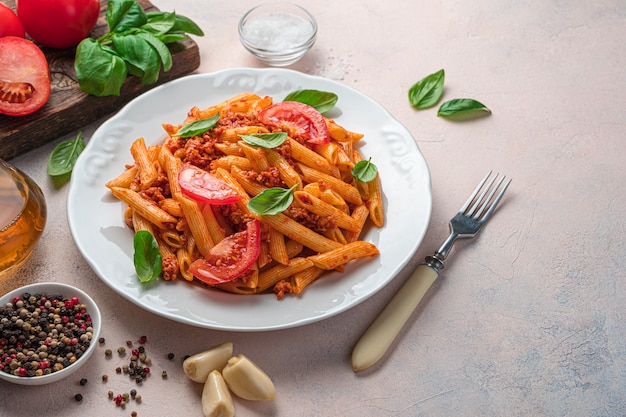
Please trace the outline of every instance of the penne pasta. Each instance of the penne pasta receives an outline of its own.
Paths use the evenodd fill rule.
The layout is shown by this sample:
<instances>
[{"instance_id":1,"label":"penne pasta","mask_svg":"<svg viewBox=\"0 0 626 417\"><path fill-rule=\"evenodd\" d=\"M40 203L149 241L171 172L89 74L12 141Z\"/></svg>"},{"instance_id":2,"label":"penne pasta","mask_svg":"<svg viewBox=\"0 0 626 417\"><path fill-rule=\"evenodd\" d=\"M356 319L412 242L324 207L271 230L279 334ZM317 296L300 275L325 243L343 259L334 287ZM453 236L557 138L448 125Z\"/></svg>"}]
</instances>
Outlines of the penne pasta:
<instances>
[{"instance_id":1,"label":"penne pasta","mask_svg":"<svg viewBox=\"0 0 626 417\"><path fill-rule=\"evenodd\" d=\"M137 138L131 146L130 151L137 167L140 187L142 189L146 189L151 186L158 176L158 173L154 165L154 161L149 154L145 144L144 138Z\"/></svg>"},{"instance_id":2,"label":"penne pasta","mask_svg":"<svg viewBox=\"0 0 626 417\"><path fill-rule=\"evenodd\" d=\"M364 241L355 241L342 246L336 249L317 255L311 256L307 258L317 267L326 270L330 270L335 269L345 264L350 261L361 258L371 256L376 256L379 252L375 245Z\"/></svg>"},{"instance_id":3,"label":"penne pasta","mask_svg":"<svg viewBox=\"0 0 626 417\"><path fill-rule=\"evenodd\" d=\"M253 295L273 291L278 299L287 294L298 295L328 271L342 271L348 262L378 255L378 250L374 244L359 239L368 221L376 227L383 226L385 214L379 177L367 183L356 181L352 175L353 166L363 158L356 148L363 135L349 130L332 119L324 118L329 138L309 142L306 131L274 124L265 126L259 112L273 104L272 97L242 93L204 109L192 107L180 125L161 123L166 135L161 145L147 146L143 137L134 139L130 147L131 162L123 172L105 184L112 194L128 207L123 214L125 223L135 231L147 230L155 237L162 259L164 280L202 281L211 287L234 294ZM273 193L288 202L277 211L257 212L247 207L250 200L260 195L265 198ZM273 149L271 141L255 146L242 140L242 136L276 132L282 131L292 135ZM182 126L220 114L214 126L191 137L177 136ZM188 165L194 165L202 170L193 176L179 179L179 172ZM192 264L199 259L205 259L203 273ZM219 196L224 188L230 194L228 199ZM246 264L237 270L248 253ZM261 206L275 203L264 201ZM228 275L229 269L238 272ZM179 181L183 181L184 194ZM197 194L209 194L204 198Z\"/></svg>"}]
</instances>

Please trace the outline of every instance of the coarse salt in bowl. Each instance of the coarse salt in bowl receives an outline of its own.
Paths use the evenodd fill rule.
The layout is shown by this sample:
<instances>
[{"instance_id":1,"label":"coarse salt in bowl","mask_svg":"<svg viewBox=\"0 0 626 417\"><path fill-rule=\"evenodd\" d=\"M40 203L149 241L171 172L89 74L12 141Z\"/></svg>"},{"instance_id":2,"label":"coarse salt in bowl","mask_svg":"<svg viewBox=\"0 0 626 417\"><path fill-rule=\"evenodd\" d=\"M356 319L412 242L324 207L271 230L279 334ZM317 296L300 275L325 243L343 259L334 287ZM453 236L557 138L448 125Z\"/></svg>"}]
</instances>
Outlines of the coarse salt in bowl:
<instances>
[{"instance_id":1,"label":"coarse salt in bowl","mask_svg":"<svg viewBox=\"0 0 626 417\"><path fill-rule=\"evenodd\" d=\"M288 66L298 61L314 44L317 36L317 23L314 17L305 9L295 4L289 3L269 3L254 7L243 16L239 23L238 29L241 43L246 49L261 61L271 66Z\"/></svg>"},{"instance_id":2,"label":"coarse salt in bowl","mask_svg":"<svg viewBox=\"0 0 626 417\"><path fill-rule=\"evenodd\" d=\"M41 385L56 382L72 374L85 364L96 348L101 328L101 314L94 300L82 290L66 284L49 282L43 282L28 285L18 288L0 297L0 359L0 379L22 385ZM70 356L65 349L55 350L61 343L72 346ZM59 299L58 307L60 311L64 306L66 310L56 312L53 302L46 302L57 298ZM32 342L26 349L24 341L19 343L20 334L23 340L29 337ZM24 301L25 297L32 297L33 303ZM38 374L34 376L28 375L29 369ZM52 324L48 329L44 322ZM32 327L41 325L41 329ZM12 314L16 316L13 322ZM41 301L42 295L46 300ZM55 328L60 326L61 331ZM57 362L61 363L55 368Z\"/></svg>"}]
</instances>

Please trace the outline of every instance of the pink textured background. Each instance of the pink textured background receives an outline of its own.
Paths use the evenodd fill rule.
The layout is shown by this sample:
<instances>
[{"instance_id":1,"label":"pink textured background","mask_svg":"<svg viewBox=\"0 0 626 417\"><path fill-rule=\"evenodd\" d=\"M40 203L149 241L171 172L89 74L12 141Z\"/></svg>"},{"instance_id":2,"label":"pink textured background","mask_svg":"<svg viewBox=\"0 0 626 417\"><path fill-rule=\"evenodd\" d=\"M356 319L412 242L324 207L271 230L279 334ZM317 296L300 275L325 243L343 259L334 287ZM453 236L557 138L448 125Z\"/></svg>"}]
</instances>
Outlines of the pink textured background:
<instances>
[{"instance_id":1,"label":"pink textured background","mask_svg":"<svg viewBox=\"0 0 626 417\"><path fill-rule=\"evenodd\" d=\"M135 408L139 416L201 416L200 387L183 376L179 358L225 341L234 341L235 351L249 356L268 372L276 384L277 396L274 402L258 403L236 400L237 416L569 416L626 416L626 308L625 251L626 187L624 132L626 128L626 5L620 0L581 1L533 0L522 2L503 0L452 1L301 0L319 21L319 38L309 55L290 68L346 83L378 101L413 133L432 173L433 213L428 234L410 266L382 292L344 314L301 328L264 333L234 333L206 330L178 324L145 312L115 294L97 278L80 256L68 231L65 207L67 187L55 188L46 175L46 160L55 143L10 161L31 175L43 188L49 203L48 226L30 261L1 282L1 293L25 283L45 279L78 284L92 295L104 310L107 346L113 349L145 333L156 374L142 386L143 404L120 411L106 399L107 389L128 390L133 386L113 372L118 359L106 360L101 352L72 381L54 386L27 388L0 382L0 416L126 416ZM478 240L458 243L443 273L387 355L375 368L359 374L352 373L349 361L352 345L418 262L438 247L447 234L447 221L479 179L491 168L511 176L514 180L503 204ZM201 73L233 67L260 66L239 44L236 22L255 1L223 2L155 0L155 6L192 17L207 33L197 40L201 51ZM493 116L458 124L436 117L436 109L413 111L406 98L411 84L442 67L447 71L444 98L472 97L489 106ZM88 139L99 122L82 131ZM79 375L91 381L84 388L78 385ZM77 391L85 397L81 404L72 399ZM164 357L169 351L178 355L172 363ZM109 384L100 383L102 373L109 373ZM167 369L167 381L157 374Z\"/></svg>"}]
</instances>

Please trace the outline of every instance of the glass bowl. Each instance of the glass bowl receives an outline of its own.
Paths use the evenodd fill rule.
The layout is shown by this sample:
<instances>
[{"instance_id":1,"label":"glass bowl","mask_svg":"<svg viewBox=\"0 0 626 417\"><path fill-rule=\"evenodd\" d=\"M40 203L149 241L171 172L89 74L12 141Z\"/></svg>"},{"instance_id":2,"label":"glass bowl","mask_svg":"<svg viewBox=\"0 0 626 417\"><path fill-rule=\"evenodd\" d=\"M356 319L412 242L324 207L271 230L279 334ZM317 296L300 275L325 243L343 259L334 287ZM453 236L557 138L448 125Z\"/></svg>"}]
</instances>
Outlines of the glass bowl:
<instances>
[{"instance_id":1,"label":"glass bowl","mask_svg":"<svg viewBox=\"0 0 626 417\"><path fill-rule=\"evenodd\" d=\"M290 65L296 62L314 45L317 34L317 23L314 17L305 9L295 4L289 3L270 3L257 6L248 11L241 19L238 26L240 40L244 48L257 58L268 65L277 67Z\"/></svg>"},{"instance_id":2,"label":"glass bowl","mask_svg":"<svg viewBox=\"0 0 626 417\"><path fill-rule=\"evenodd\" d=\"M67 284L48 282L27 285L16 289L0 297L0 368L0 379L20 385L42 385L56 382L72 374L88 361L96 348L101 329L101 314L94 300L82 290ZM54 321L55 317L49 320L42 314L44 311L58 314L58 318L50 329L37 328L32 326L44 327L43 321ZM59 312L51 312L54 308L54 298L64 301L59 306ZM66 345L71 345L70 354L64 349ZM11 318L13 310L18 317ZM49 302L40 300L43 295ZM44 306L35 307L36 303ZM26 300L34 297L31 302ZM26 340L31 342L29 347Z\"/></svg>"},{"instance_id":3,"label":"glass bowl","mask_svg":"<svg viewBox=\"0 0 626 417\"><path fill-rule=\"evenodd\" d=\"M18 265L28 257L43 231L46 222L47 210L45 198L39 186L27 175L6 161L0 159L0 208L0 248L0 274Z\"/></svg>"}]
</instances>

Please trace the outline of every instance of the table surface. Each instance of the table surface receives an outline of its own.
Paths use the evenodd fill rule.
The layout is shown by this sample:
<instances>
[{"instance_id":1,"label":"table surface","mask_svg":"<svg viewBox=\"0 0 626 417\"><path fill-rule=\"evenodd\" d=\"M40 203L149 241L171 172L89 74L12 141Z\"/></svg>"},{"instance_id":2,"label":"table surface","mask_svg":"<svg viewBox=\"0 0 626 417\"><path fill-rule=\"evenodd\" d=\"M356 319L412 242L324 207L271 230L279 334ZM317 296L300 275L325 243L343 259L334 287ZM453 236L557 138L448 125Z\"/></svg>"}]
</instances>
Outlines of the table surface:
<instances>
[{"instance_id":1,"label":"table surface","mask_svg":"<svg viewBox=\"0 0 626 417\"><path fill-rule=\"evenodd\" d=\"M292 329L250 333L217 331L180 324L149 313L117 295L94 274L77 250L66 224L67 186L55 187L46 173L47 158L57 141L10 161L38 181L47 198L49 214L46 230L28 261L2 279L0 293L34 281L54 280L79 285L96 299L104 313L103 335L112 350L146 334L154 373L139 389L144 401L117 410L105 393L133 388L115 373L116 360L107 360L100 351L74 377L54 386L24 387L0 381L0 416L125 416L136 410L139 416L202 416L200 401L202 386L185 378L180 365L183 356L231 340L237 353L247 354L269 374L277 387L274 402L235 401L237 416L626 416L626 252L626 174L624 169L626 109L626 7L621 0L583 1L409 1L301 0L319 21L319 39L308 55L289 68L339 81L377 100L411 131L428 163L432 179L433 207L429 230L413 259L387 287L358 306L327 320ZM447 221L477 182L490 169L511 175L513 182L501 207L477 240L457 244L442 274L383 359L369 371L353 373L349 357L354 343L420 261L439 247L448 232ZM225 2L155 0L156 7L192 17L207 33L197 40L202 60L198 73L236 67L263 67L240 46L236 23L254 1ZM436 116L436 108L417 112L409 104L406 91L419 79L444 67L446 74L444 99L468 97L481 101L494 112L491 116L468 122L452 122ZM81 130L88 139L101 120ZM84 396L81 404L72 399L77 392ZM77 384L80 377L88 378L87 386ZM102 383L101 374L109 374L109 383ZM170 362L165 356L172 351L177 356ZM159 371L166 370L169 378L162 379Z\"/></svg>"}]
</instances>

